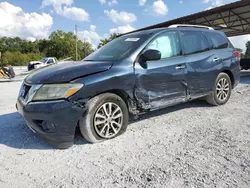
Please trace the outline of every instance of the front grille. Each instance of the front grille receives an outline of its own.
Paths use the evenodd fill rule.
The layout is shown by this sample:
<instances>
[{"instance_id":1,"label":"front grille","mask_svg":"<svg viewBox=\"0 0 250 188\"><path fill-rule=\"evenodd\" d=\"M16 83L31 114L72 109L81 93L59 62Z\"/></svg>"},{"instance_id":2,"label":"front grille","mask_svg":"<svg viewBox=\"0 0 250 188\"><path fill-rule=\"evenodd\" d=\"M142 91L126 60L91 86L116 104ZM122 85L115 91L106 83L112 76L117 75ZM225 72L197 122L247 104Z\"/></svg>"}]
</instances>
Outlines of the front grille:
<instances>
[{"instance_id":1,"label":"front grille","mask_svg":"<svg viewBox=\"0 0 250 188\"><path fill-rule=\"evenodd\" d=\"M24 100L25 99L31 87L31 86L24 84L23 85L20 92L20 98L21 96Z\"/></svg>"}]
</instances>

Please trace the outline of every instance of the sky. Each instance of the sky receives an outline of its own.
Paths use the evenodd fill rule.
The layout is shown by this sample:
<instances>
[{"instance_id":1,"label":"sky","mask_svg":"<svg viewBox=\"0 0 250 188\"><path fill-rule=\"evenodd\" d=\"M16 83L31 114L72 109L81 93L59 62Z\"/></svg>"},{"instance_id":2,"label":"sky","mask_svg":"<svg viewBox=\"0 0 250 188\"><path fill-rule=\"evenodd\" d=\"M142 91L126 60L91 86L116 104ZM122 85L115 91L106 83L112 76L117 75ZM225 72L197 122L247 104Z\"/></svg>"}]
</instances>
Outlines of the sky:
<instances>
[{"instance_id":1,"label":"sky","mask_svg":"<svg viewBox=\"0 0 250 188\"><path fill-rule=\"evenodd\" d=\"M101 39L106 37L115 32L118 33L124 33L147 26L155 24L183 16L213 8L228 3L235 2L235 0L6 0L4 1L0 0L0 36L16 37L17 36L29 40L48 38L51 32L58 30L69 31L75 32L75 24L78 28L78 35L79 39L90 42L95 48ZM250 39L250 35L246 35L240 37L232 38L231 40L236 47L239 47L245 50L245 43Z\"/></svg>"}]
</instances>

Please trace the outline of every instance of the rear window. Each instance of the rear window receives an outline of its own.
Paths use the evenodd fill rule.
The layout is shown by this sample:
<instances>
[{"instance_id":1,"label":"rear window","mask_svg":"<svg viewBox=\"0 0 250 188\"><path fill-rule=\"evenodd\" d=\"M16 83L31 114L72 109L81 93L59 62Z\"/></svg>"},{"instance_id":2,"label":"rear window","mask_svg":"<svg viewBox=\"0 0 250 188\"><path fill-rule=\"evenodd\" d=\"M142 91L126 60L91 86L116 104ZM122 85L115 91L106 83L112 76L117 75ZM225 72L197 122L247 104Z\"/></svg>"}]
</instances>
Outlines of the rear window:
<instances>
[{"instance_id":1,"label":"rear window","mask_svg":"<svg viewBox=\"0 0 250 188\"><path fill-rule=\"evenodd\" d=\"M207 32L206 35L211 39L213 46L214 49L223 49L228 47L228 40L220 34L215 32Z\"/></svg>"},{"instance_id":2,"label":"rear window","mask_svg":"<svg viewBox=\"0 0 250 188\"><path fill-rule=\"evenodd\" d=\"M209 47L208 42L205 36L202 32L198 31L181 31L180 33L181 39L184 49L184 51L186 55L203 52L209 50Z\"/></svg>"}]
</instances>

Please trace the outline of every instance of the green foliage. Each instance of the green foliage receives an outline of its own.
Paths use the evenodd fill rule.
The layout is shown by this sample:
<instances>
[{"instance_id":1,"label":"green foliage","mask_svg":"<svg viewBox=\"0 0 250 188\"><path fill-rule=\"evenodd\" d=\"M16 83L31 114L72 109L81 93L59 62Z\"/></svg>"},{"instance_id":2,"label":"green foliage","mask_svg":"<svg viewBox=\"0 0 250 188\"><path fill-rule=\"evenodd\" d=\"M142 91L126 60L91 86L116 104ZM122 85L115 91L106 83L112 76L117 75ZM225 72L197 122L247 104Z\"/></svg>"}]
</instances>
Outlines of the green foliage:
<instances>
[{"instance_id":1,"label":"green foliage","mask_svg":"<svg viewBox=\"0 0 250 188\"><path fill-rule=\"evenodd\" d=\"M55 32L52 32L49 38L49 40L44 40L39 42L40 51L44 52L46 57L47 56L52 56L61 59L69 57L73 57L73 60L80 60L87 56L88 55L93 52L92 46L90 43L86 42L84 43L80 40L77 41L78 51L78 56L76 59L76 52L75 54L76 44L76 40L75 35L71 32L67 32L67 33L60 30L59 30Z\"/></svg>"},{"instance_id":2,"label":"green foliage","mask_svg":"<svg viewBox=\"0 0 250 188\"><path fill-rule=\"evenodd\" d=\"M87 56L94 51L91 44L87 42L84 43L80 40L77 41L78 49L78 56L76 59L76 51L75 53L76 45L76 38L73 32L65 32L58 30L59 31L52 32L48 39L37 40L33 42L21 39L18 37L12 38L6 37L0 38L0 52L2 52L2 58L0 63L7 65L27 65L31 61L35 60L39 60L43 57L55 57L58 59L63 59L71 56L73 60L80 60Z\"/></svg>"},{"instance_id":3,"label":"green foliage","mask_svg":"<svg viewBox=\"0 0 250 188\"><path fill-rule=\"evenodd\" d=\"M242 53L243 51L243 50L239 48L235 48L236 51Z\"/></svg>"},{"instance_id":4,"label":"green foliage","mask_svg":"<svg viewBox=\"0 0 250 188\"><path fill-rule=\"evenodd\" d=\"M250 42L249 40L246 44L246 48L247 48L244 58L250 58Z\"/></svg>"},{"instance_id":5,"label":"green foliage","mask_svg":"<svg viewBox=\"0 0 250 188\"><path fill-rule=\"evenodd\" d=\"M242 59L243 57L244 59L244 54L242 49L240 48L235 48L236 51L240 53Z\"/></svg>"},{"instance_id":6,"label":"green foliage","mask_svg":"<svg viewBox=\"0 0 250 188\"><path fill-rule=\"evenodd\" d=\"M28 53L24 54L20 52L7 52L9 51L2 53L2 64L0 65L7 66L5 65L19 66L23 66L27 65L28 62L36 60L39 60L43 57L40 54L36 53Z\"/></svg>"},{"instance_id":7,"label":"green foliage","mask_svg":"<svg viewBox=\"0 0 250 188\"><path fill-rule=\"evenodd\" d=\"M109 42L117 38L120 34L116 33L112 33L114 34L111 34L109 38L105 38L100 40L100 42L98 46L98 48L100 48L105 45Z\"/></svg>"},{"instance_id":8,"label":"green foliage","mask_svg":"<svg viewBox=\"0 0 250 188\"><path fill-rule=\"evenodd\" d=\"M2 37L4 38L0 38L0 51L3 52L10 51L8 52L13 52L30 53L39 53L36 42L26 41L28 40L23 40L18 37L12 38L6 37Z\"/></svg>"},{"instance_id":9,"label":"green foliage","mask_svg":"<svg viewBox=\"0 0 250 188\"><path fill-rule=\"evenodd\" d=\"M89 55L90 54L94 52L94 51L91 44L89 42L85 42L83 43L78 43L79 49L83 49L83 52L81 56L80 55L81 59L82 59ZM78 54L81 53L78 49Z\"/></svg>"}]
</instances>

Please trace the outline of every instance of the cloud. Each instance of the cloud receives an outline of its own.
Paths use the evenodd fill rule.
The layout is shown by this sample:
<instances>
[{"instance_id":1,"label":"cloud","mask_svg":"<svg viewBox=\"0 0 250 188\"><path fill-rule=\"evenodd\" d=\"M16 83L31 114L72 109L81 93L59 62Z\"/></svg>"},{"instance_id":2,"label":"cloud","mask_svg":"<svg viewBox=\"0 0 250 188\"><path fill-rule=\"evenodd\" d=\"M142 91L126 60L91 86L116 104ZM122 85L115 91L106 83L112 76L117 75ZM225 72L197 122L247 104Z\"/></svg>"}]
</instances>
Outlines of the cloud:
<instances>
[{"instance_id":1,"label":"cloud","mask_svg":"<svg viewBox=\"0 0 250 188\"><path fill-rule=\"evenodd\" d=\"M53 19L49 14L43 13L39 14L35 12L29 13L24 12L21 8L13 5L7 2L1 2L0 5L0 18L2 18L0 24L0 37L5 36L10 37L14 37L19 36L19 37L31 40L37 39L46 38L48 37L50 28L53 24Z\"/></svg>"},{"instance_id":2,"label":"cloud","mask_svg":"<svg viewBox=\"0 0 250 188\"><path fill-rule=\"evenodd\" d=\"M230 3L235 2L235 0L203 0L203 3L208 4L209 4L213 7L215 7L222 6L222 5Z\"/></svg>"},{"instance_id":3,"label":"cloud","mask_svg":"<svg viewBox=\"0 0 250 188\"><path fill-rule=\"evenodd\" d=\"M118 4L118 1L116 0L110 0L112 1L108 2L108 5L111 6Z\"/></svg>"},{"instance_id":4,"label":"cloud","mask_svg":"<svg viewBox=\"0 0 250 188\"><path fill-rule=\"evenodd\" d=\"M207 4L210 3L211 5L217 7L215 6L220 6L224 4L223 1L224 0L203 0L203 3Z\"/></svg>"},{"instance_id":5,"label":"cloud","mask_svg":"<svg viewBox=\"0 0 250 188\"><path fill-rule=\"evenodd\" d=\"M203 3L207 4L208 3L212 0L204 0Z\"/></svg>"},{"instance_id":6,"label":"cloud","mask_svg":"<svg viewBox=\"0 0 250 188\"><path fill-rule=\"evenodd\" d=\"M182 4L183 4L183 0L180 0L179 3Z\"/></svg>"},{"instance_id":7,"label":"cloud","mask_svg":"<svg viewBox=\"0 0 250 188\"><path fill-rule=\"evenodd\" d=\"M153 16L154 15L159 16L163 16L167 15L168 11L167 5L161 0L158 0L154 2L151 8Z\"/></svg>"},{"instance_id":8,"label":"cloud","mask_svg":"<svg viewBox=\"0 0 250 188\"><path fill-rule=\"evenodd\" d=\"M85 41L89 42L90 44L94 45L98 43L101 37L99 35L96 31L96 27L95 25L91 25L89 30L85 30L81 31L78 32L78 38L84 42Z\"/></svg>"},{"instance_id":9,"label":"cloud","mask_svg":"<svg viewBox=\"0 0 250 188\"><path fill-rule=\"evenodd\" d=\"M110 33L112 34L113 33L117 33L121 34L133 31L134 30L136 29L134 28L133 27L129 25L124 25L126 26L119 26L118 28L114 28L110 29Z\"/></svg>"},{"instance_id":10,"label":"cloud","mask_svg":"<svg viewBox=\"0 0 250 188\"><path fill-rule=\"evenodd\" d=\"M117 5L118 3L118 1L116 0L110 0L108 3L107 0L99 0L99 1L102 5L107 3L109 7L110 6Z\"/></svg>"},{"instance_id":11,"label":"cloud","mask_svg":"<svg viewBox=\"0 0 250 188\"><path fill-rule=\"evenodd\" d=\"M80 21L84 22L85 21L89 21L90 15L89 17L89 13L84 10L84 9L72 6L72 5L74 2L74 0L43 0L42 3L41 7L43 8L47 6L53 6L54 9L56 13L60 15L69 19L76 20L76 21Z\"/></svg>"},{"instance_id":12,"label":"cloud","mask_svg":"<svg viewBox=\"0 0 250 188\"><path fill-rule=\"evenodd\" d=\"M146 2L146 0L139 0L139 6L144 6Z\"/></svg>"},{"instance_id":13,"label":"cloud","mask_svg":"<svg viewBox=\"0 0 250 188\"><path fill-rule=\"evenodd\" d=\"M53 5L54 6L63 6L61 5L71 6L74 2L74 0L43 0L42 3L42 8L46 7L47 6Z\"/></svg>"},{"instance_id":14,"label":"cloud","mask_svg":"<svg viewBox=\"0 0 250 188\"><path fill-rule=\"evenodd\" d=\"M63 6L62 7L58 7L55 9L56 13L67 18L78 21L89 21L89 14L83 9L75 7L71 7Z\"/></svg>"},{"instance_id":15,"label":"cloud","mask_svg":"<svg viewBox=\"0 0 250 188\"><path fill-rule=\"evenodd\" d=\"M239 48L243 49L244 53L246 51L246 47L245 45L249 40L250 42L250 35L245 35L241 36L231 37L229 38L232 43L233 44L235 48Z\"/></svg>"},{"instance_id":16,"label":"cloud","mask_svg":"<svg viewBox=\"0 0 250 188\"><path fill-rule=\"evenodd\" d=\"M102 5L106 3L106 0L99 0L99 1Z\"/></svg>"},{"instance_id":17,"label":"cloud","mask_svg":"<svg viewBox=\"0 0 250 188\"><path fill-rule=\"evenodd\" d=\"M213 7L209 7L204 10L209 10L215 8Z\"/></svg>"},{"instance_id":18,"label":"cloud","mask_svg":"<svg viewBox=\"0 0 250 188\"><path fill-rule=\"evenodd\" d=\"M104 9L104 14L108 16L114 23L121 25L125 25L135 22L137 19L135 15L135 14L122 11L123 12L117 12L117 11L112 9L111 11L105 10Z\"/></svg>"}]
</instances>

